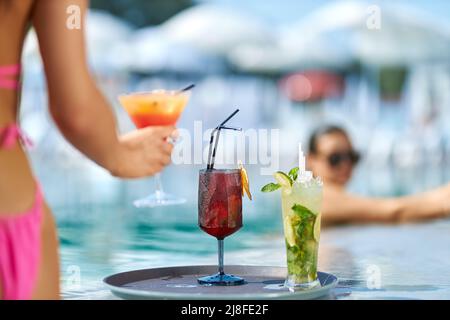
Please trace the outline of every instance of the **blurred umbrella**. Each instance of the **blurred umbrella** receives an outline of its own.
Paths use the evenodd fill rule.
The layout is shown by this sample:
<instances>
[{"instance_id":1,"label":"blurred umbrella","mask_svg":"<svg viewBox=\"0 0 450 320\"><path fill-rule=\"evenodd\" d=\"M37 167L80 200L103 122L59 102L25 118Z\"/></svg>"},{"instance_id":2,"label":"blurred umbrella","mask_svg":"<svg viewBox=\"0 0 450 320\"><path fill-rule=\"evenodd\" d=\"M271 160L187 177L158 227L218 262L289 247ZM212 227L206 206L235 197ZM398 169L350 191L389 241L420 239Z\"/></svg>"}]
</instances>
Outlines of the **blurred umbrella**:
<instances>
[{"instance_id":1,"label":"blurred umbrella","mask_svg":"<svg viewBox=\"0 0 450 320\"><path fill-rule=\"evenodd\" d=\"M129 37L132 32L132 26L125 21L105 12L94 10L89 10L86 21L86 35L89 61L97 71L109 71L116 68L120 69L124 67L126 61L130 58L123 46L123 42Z\"/></svg>"},{"instance_id":2,"label":"blurred umbrella","mask_svg":"<svg viewBox=\"0 0 450 320\"><path fill-rule=\"evenodd\" d=\"M382 65L409 65L420 62L431 61L448 61L450 58L450 29L448 25L441 25L430 16L426 15L422 12L414 9L410 6L403 6L391 4L381 8L381 16L382 21L380 30L370 30L367 28L356 28L355 41L355 53L361 60L371 64Z\"/></svg>"},{"instance_id":3,"label":"blurred umbrella","mask_svg":"<svg viewBox=\"0 0 450 320\"><path fill-rule=\"evenodd\" d=\"M129 36L132 31L132 26L125 21L105 12L94 10L89 10L86 22L86 27L88 44L93 49L97 49L104 50L108 48L108 45L116 43L116 42Z\"/></svg>"},{"instance_id":4,"label":"blurred umbrella","mask_svg":"<svg viewBox=\"0 0 450 320\"><path fill-rule=\"evenodd\" d=\"M352 59L346 50L341 50L339 46L334 46L329 43L315 39L314 41L309 41L309 39L303 38L305 40L297 40L295 46L291 45L287 46L281 43L272 46L250 45L242 45L232 50L228 56L229 62L240 70L248 72L265 73L282 73L305 67L336 68L342 68L352 63Z\"/></svg>"},{"instance_id":5,"label":"blurred umbrella","mask_svg":"<svg viewBox=\"0 0 450 320\"><path fill-rule=\"evenodd\" d=\"M145 72L160 72L167 71L187 73L209 72L222 70L224 67L222 60L207 54L192 46L172 41L166 35L159 27L146 27L135 32L126 44L130 50L129 55L128 68L134 71Z\"/></svg>"},{"instance_id":6,"label":"blurred umbrella","mask_svg":"<svg viewBox=\"0 0 450 320\"><path fill-rule=\"evenodd\" d=\"M289 50L293 52L305 51L312 55L316 55L314 48L316 42L326 43L329 50L323 53L333 56L336 52L347 52L349 56L368 64L385 65L389 64L404 65L424 60L448 59L450 55L450 34L448 26L443 26L421 12L409 6L386 3L379 7L380 29L375 29L367 27L367 22L371 14L371 3L362 1L346 1L329 4L314 12L305 19L291 26L283 35L281 43L284 50Z\"/></svg>"},{"instance_id":7,"label":"blurred umbrella","mask_svg":"<svg viewBox=\"0 0 450 320\"><path fill-rule=\"evenodd\" d=\"M305 67L336 68L342 68L352 63L352 57L350 53L349 47L345 44L347 32L334 33L333 37L324 37L320 34L325 30L331 30L336 31L337 27L342 25L345 17L349 17L353 19L355 8L346 4L336 12L336 16L325 21L319 16L322 14L314 14L298 22L279 30L276 44L272 46L247 45L235 49L230 53L229 58L232 64L245 71L281 73L286 72Z\"/></svg>"},{"instance_id":8,"label":"blurred umbrella","mask_svg":"<svg viewBox=\"0 0 450 320\"><path fill-rule=\"evenodd\" d=\"M301 20L286 27L280 32L279 41L280 50L286 53L288 64L291 68L297 68L303 66L344 67L352 63L353 59L351 48L348 44L349 38L349 32L346 28L357 23L360 13L365 13L365 9L364 5L358 2L353 3L347 2L339 2L326 5Z\"/></svg>"},{"instance_id":9,"label":"blurred umbrella","mask_svg":"<svg viewBox=\"0 0 450 320\"><path fill-rule=\"evenodd\" d=\"M326 5L308 15L307 17L280 30L278 34L278 41L275 46L255 44L250 43L232 50L229 55L230 62L238 68L245 71L260 72L284 72L306 67L344 68L356 61L368 64L377 65L405 65L428 60L448 60L450 56L450 34L449 27L440 25L430 17L410 6L403 6L385 3L380 7L381 29L371 29L367 27L367 22L371 14L371 3L363 1L337 1Z\"/></svg>"},{"instance_id":10,"label":"blurred umbrella","mask_svg":"<svg viewBox=\"0 0 450 320\"><path fill-rule=\"evenodd\" d=\"M231 49L227 56L228 60L231 64L233 66L240 71L258 73L266 73L275 74L286 70L286 63L285 52L281 51L277 46L263 46L244 44L232 49Z\"/></svg>"},{"instance_id":11,"label":"blurred umbrella","mask_svg":"<svg viewBox=\"0 0 450 320\"><path fill-rule=\"evenodd\" d=\"M202 4L185 10L171 18L161 26L168 40L177 43L188 45L206 52L223 56L227 54L231 49L244 44L256 44L261 45L272 43L274 38L270 29L264 24L257 19L226 7L209 4Z\"/></svg>"},{"instance_id":12,"label":"blurred umbrella","mask_svg":"<svg viewBox=\"0 0 450 320\"><path fill-rule=\"evenodd\" d=\"M129 58L127 54L123 49L122 45L124 40L131 34L132 30L131 26L127 23L120 19L115 17L108 13L94 10L89 10L86 21L86 38L89 61L93 64L96 70L106 71L110 69L123 67L124 61L127 61ZM23 51L24 62L28 68L35 67L41 64L38 40L35 31L31 30L27 35Z\"/></svg>"}]
</instances>

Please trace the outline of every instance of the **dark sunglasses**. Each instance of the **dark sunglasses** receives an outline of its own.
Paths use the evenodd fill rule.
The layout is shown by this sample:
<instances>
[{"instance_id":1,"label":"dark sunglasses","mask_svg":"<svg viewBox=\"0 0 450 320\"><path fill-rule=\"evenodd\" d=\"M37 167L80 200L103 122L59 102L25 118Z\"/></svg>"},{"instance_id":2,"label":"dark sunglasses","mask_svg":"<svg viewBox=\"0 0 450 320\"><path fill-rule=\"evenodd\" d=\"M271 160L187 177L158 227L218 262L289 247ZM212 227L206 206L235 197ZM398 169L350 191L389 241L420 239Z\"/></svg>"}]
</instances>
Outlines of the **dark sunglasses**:
<instances>
[{"instance_id":1,"label":"dark sunglasses","mask_svg":"<svg viewBox=\"0 0 450 320\"><path fill-rule=\"evenodd\" d=\"M351 150L352 151L342 152L337 152L333 153L328 156L327 155L327 160L330 166L333 167L338 167L341 163L345 162L349 162L353 165L356 165L359 161L361 157L359 153L355 151Z\"/></svg>"}]
</instances>

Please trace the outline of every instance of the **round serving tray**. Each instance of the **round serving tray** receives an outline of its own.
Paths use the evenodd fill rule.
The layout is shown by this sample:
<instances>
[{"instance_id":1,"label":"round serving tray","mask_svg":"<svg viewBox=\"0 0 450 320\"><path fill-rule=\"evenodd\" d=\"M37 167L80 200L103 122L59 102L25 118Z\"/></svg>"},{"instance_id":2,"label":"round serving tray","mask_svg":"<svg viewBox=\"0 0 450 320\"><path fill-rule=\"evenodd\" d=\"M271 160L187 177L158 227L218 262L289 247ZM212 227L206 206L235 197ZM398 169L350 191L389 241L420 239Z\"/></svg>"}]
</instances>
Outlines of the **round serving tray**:
<instances>
[{"instance_id":1,"label":"round serving tray","mask_svg":"<svg viewBox=\"0 0 450 320\"><path fill-rule=\"evenodd\" d=\"M201 265L199 266L185 266L147 269L118 273L105 278L104 282L114 295L124 299L181 299L194 300L198 299L241 300L249 299L253 300L276 299L314 299L329 296L330 292L336 285L338 280L334 275L322 272L317 272L321 286L307 290L291 292L283 285L288 270L283 267L261 266L243 266L233 265L225 266L226 273L241 276L246 280L246 284L238 286L202 286L197 283L197 277L217 273L217 266Z\"/></svg>"}]
</instances>

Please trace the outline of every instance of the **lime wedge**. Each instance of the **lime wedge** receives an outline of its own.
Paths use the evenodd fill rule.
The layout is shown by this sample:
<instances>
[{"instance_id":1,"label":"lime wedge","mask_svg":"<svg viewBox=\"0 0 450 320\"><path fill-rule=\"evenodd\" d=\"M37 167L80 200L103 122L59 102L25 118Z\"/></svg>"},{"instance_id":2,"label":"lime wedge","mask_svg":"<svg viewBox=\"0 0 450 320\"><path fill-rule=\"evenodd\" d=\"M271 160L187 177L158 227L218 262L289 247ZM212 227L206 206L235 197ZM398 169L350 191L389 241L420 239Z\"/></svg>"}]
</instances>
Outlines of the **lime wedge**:
<instances>
[{"instance_id":1,"label":"lime wedge","mask_svg":"<svg viewBox=\"0 0 450 320\"><path fill-rule=\"evenodd\" d=\"M314 225L313 235L316 242L319 242L320 237L321 221L321 215L319 214L317 214Z\"/></svg>"},{"instance_id":2,"label":"lime wedge","mask_svg":"<svg viewBox=\"0 0 450 320\"><path fill-rule=\"evenodd\" d=\"M280 171L274 173L274 177L279 184L280 184L282 188L291 188L292 186L292 181L290 177L284 173Z\"/></svg>"},{"instance_id":3,"label":"lime wedge","mask_svg":"<svg viewBox=\"0 0 450 320\"><path fill-rule=\"evenodd\" d=\"M291 223L289 215L284 218L284 228L285 238L290 247L295 245L295 235L293 227Z\"/></svg>"}]
</instances>

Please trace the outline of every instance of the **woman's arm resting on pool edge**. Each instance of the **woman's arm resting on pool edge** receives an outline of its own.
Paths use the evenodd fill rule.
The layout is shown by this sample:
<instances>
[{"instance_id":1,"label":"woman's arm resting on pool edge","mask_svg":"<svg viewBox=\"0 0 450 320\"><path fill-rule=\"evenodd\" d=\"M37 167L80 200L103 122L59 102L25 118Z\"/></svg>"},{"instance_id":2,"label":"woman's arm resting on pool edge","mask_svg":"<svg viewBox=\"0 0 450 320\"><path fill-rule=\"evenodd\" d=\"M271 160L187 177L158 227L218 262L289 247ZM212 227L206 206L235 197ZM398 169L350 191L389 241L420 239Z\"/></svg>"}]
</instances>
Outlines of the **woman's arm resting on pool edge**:
<instances>
[{"instance_id":1,"label":"woman's arm resting on pool edge","mask_svg":"<svg viewBox=\"0 0 450 320\"><path fill-rule=\"evenodd\" d=\"M360 223L377 222L381 223L398 222L417 221L427 219L443 217L450 214L450 184L421 194L396 198L373 198L356 196L348 193L345 190L333 187L328 187L324 189L324 195L322 213L322 219L325 224L356 222Z\"/></svg>"}]
</instances>

